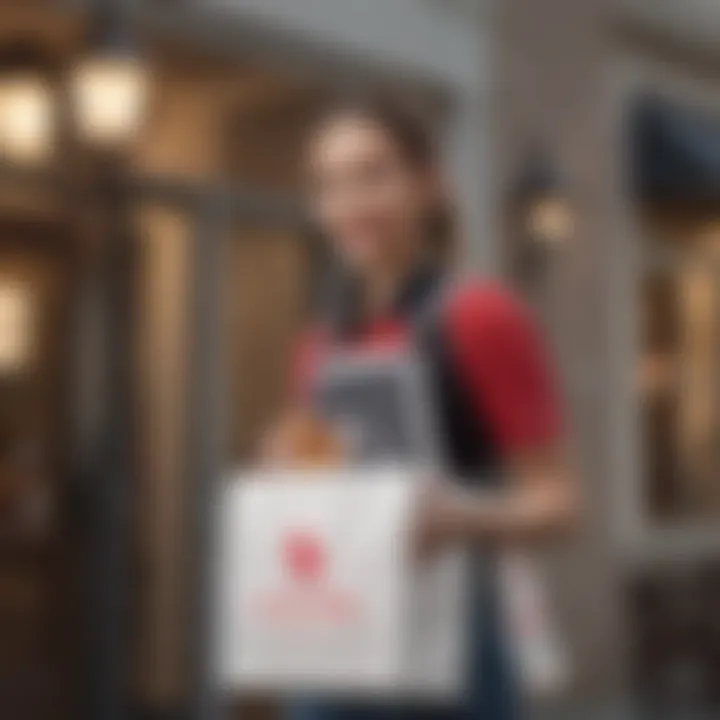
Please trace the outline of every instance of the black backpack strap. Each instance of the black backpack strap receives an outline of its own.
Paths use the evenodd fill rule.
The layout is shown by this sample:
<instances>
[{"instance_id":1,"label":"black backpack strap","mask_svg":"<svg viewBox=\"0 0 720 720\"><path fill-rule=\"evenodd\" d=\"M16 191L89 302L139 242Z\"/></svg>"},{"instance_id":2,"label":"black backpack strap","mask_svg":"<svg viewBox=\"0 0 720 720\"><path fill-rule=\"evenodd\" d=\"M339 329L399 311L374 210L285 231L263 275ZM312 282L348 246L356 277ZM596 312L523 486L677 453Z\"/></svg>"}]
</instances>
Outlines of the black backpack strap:
<instances>
[{"instance_id":1,"label":"black backpack strap","mask_svg":"<svg viewBox=\"0 0 720 720\"><path fill-rule=\"evenodd\" d=\"M441 277L420 305L413 314L411 320L411 336L412 344L419 352L423 349L431 336L435 335L440 326L443 312L452 282L449 277Z\"/></svg>"},{"instance_id":2,"label":"black backpack strap","mask_svg":"<svg viewBox=\"0 0 720 720\"><path fill-rule=\"evenodd\" d=\"M438 343L441 338L442 315L448 293L449 281L445 278L439 278L422 302L415 310L410 320L410 351L417 366L424 386L424 395L430 405L430 413L432 417L433 432L436 436L435 449L439 465L443 468L451 467L451 450L448 440L448 427L442 394L443 390L438 380L441 374Z\"/></svg>"},{"instance_id":3,"label":"black backpack strap","mask_svg":"<svg viewBox=\"0 0 720 720\"><path fill-rule=\"evenodd\" d=\"M443 278L418 310L411 324L411 345L426 385L426 395L432 405L435 429L439 436L438 445L441 463L461 480L474 484L478 482L493 482L501 465L500 451L493 439L489 424L470 400L467 383L456 365L448 344L448 338L443 329L443 315L454 284Z\"/></svg>"}]
</instances>

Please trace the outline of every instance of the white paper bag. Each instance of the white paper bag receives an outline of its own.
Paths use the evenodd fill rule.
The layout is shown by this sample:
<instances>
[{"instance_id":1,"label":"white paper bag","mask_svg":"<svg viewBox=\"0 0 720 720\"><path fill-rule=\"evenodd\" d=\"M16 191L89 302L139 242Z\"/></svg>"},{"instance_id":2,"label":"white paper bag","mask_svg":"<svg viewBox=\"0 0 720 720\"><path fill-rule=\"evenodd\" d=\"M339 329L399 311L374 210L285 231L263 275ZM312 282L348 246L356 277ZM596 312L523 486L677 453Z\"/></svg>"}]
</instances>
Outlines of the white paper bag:
<instances>
[{"instance_id":1,"label":"white paper bag","mask_svg":"<svg viewBox=\"0 0 720 720\"><path fill-rule=\"evenodd\" d=\"M219 569L221 610L219 623L220 675L226 688L283 691L311 690L325 692L451 697L459 692L463 674L465 575L462 557L452 552L418 570L411 556L412 509L418 489L408 470L395 468L310 472L310 479L295 471L245 476L228 484L223 498L221 555Z\"/></svg>"}]
</instances>

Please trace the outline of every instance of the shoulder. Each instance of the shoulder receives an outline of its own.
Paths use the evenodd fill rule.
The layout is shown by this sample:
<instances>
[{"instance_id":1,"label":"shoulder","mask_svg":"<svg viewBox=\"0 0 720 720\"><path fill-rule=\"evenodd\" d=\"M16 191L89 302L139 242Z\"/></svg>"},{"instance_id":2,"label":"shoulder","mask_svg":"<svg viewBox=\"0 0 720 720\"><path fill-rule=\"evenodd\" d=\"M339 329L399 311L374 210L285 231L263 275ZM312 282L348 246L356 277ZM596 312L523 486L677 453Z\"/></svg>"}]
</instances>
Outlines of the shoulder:
<instances>
[{"instance_id":1,"label":"shoulder","mask_svg":"<svg viewBox=\"0 0 720 720\"><path fill-rule=\"evenodd\" d=\"M508 288L497 282L472 278L459 281L450 289L443 312L444 323L455 331L499 333L511 332L514 330L531 328L533 324L526 308L516 295Z\"/></svg>"},{"instance_id":2,"label":"shoulder","mask_svg":"<svg viewBox=\"0 0 720 720\"><path fill-rule=\"evenodd\" d=\"M555 441L560 431L560 415L557 391L546 348L529 312L512 292L498 284L470 280L452 288L447 299L444 329L446 342L457 370L464 380L470 397L474 398L478 412L488 419L501 446L508 451L541 446Z\"/></svg>"}]
</instances>

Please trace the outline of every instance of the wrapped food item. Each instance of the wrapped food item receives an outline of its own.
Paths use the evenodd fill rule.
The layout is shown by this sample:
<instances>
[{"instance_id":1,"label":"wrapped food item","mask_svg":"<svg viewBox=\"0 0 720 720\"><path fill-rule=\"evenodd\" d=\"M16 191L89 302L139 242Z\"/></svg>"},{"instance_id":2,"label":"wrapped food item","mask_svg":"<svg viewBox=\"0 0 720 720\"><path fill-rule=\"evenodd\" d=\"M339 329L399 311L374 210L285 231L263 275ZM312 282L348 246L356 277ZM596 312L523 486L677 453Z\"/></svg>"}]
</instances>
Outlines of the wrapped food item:
<instances>
[{"instance_id":1,"label":"wrapped food item","mask_svg":"<svg viewBox=\"0 0 720 720\"><path fill-rule=\"evenodd\" d=\"M344 463L347 456L343 442L331 426L307 408L297 408L288 413L274 430L264 449L264 457L271 464L288 466L306 469L310 468L337 467Z\"/></svg>"}]
</instances>

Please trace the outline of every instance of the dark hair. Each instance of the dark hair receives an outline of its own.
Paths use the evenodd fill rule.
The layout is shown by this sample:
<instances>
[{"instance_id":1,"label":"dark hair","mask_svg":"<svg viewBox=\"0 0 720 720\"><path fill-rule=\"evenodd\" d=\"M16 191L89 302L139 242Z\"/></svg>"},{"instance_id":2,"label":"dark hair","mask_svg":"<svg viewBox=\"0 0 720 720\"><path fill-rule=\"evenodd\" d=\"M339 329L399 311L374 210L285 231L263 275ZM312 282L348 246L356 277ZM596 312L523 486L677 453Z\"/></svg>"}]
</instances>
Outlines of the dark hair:
<instances>
[{"instance_id":1,"label":"dark hair","mask_svg":"<svg viewBox=\"0 0 720 720\"><path fill-rule=\"evenodd\" d=\"M419 169L429 168L439 162L439 152L433 130L430 125L420 113L394 98L383 95L368 95L344 100L324 109L314 127L318 132L335 121L346 118L361 118L376 124L389 135L407 161ZM455 250L456 213L449 199L441 195L433 207L429 208L425 222L427 247L431 263L438 265L446 265L452 260Z\"/></svg>"}]
</instances>

